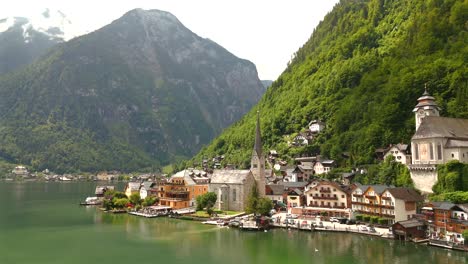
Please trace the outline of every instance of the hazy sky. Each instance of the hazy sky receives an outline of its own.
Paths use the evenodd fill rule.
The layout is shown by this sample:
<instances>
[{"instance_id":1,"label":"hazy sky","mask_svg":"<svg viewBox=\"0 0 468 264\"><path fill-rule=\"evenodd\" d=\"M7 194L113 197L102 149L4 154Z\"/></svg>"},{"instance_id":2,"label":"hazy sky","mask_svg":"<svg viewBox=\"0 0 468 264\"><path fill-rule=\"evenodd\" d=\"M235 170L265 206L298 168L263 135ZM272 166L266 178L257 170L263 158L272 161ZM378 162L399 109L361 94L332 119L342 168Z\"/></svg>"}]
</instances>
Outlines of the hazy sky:
<instances>
[{"instance_id":1,"label":"hazy sky","mask_svg":"<svg viewBox=\"0 0 468 264\"><path fill-rule=\"evenodd\" d=\"M293 53L297 51L309 38L315 27L339 0L292 0L288 1L270 0L237 0L231 1L209 0L134 0L130 1L118 0L39 0L15 0L0 4L0 18L11 16L27 16L40 13L46 8L57 9L65 13L70 20L84 32L95 30L118 18L128 11L135 8L152 9L158 9L168 11L174 15L188 28L199 36L213 40L240 58L247 59L256 64L260 79L268 79L275 80L285 68Z\"/></svg>"}]
</instances>

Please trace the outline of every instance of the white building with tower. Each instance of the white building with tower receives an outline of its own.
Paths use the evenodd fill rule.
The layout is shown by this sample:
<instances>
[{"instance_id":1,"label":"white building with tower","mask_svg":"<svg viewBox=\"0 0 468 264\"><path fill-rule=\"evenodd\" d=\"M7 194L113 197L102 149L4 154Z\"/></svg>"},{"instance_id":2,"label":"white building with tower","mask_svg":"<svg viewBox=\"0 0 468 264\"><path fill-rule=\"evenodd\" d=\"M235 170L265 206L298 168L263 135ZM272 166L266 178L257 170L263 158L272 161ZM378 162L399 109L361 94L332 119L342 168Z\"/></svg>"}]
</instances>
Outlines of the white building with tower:
<instances>
[{"instance_id":1,"label":"white building with tower","mask_svg":"<svg viewBox=\"0 0 468 264\"><path fill-rule=\"evenodd\" d=\"M430 96L426 90L423 95L418 99L418 103L414 109L416 125L416 131L411 140L411 151L412 155L411 159L412 163L409 167L411 173L411 177L417 189L427 193L432 193L432 187L437 181L437 175L436 164L444 164L452 160L457 160L461 162L468 163L468 119L454 118L443 117L439 116L439 109L434 97Z\"/></svg>"}]
</instances>

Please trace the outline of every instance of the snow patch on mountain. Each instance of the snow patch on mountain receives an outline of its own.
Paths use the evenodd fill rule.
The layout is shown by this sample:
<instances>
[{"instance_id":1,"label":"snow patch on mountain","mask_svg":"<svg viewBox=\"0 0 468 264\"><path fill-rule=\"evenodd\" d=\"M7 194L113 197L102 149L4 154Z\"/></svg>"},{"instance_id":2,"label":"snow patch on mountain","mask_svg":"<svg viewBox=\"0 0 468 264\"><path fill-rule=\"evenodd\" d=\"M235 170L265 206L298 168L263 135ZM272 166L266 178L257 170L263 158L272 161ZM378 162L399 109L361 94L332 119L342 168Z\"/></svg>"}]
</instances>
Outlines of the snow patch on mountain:
<instances>
[{"instance_id":1,"label":"snow patch on mountain","mask_svg":"<svg viewBox=\"0 0 468 264\"><path fill-rule=\"evenodd\" d=\"M60 39L66 41L80 35L78 28L70 21L64 13L58 10L52 10L47 8L41 13L27 17L12 17L0 19L0 33L4 32L12 28L21 26L26 43L30 40L32 31L36 31L42 33L48 36L52 39Z\"/></svg>"}]
</instances>

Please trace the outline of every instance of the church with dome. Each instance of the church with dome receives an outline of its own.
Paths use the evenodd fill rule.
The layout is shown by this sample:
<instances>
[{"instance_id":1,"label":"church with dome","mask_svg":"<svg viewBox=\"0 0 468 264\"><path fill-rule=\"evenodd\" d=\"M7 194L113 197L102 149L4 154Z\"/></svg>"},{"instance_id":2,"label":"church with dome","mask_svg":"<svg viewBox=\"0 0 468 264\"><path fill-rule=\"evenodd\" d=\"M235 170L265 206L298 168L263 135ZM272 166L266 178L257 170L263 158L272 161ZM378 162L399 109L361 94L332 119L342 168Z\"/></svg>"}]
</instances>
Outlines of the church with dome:
<instances>
[{"instance_id":1,"label":"church with dome","mask_svg":"<svg viewBox=\"0 0 468 264\"><path fill-rule=\"evenodd\" d=\"M416 188L426 193L432 193L432 187L437 181L437 173L436 164L444 164L452 160L457 160L464 163L468 163L468 119L443 117L439 115L440 110L434 98L426 90L422 96L418 99L418 103L413 110L415 117L416 129L411 141L411 164L408 166L414 183Z\"/></svg>"}]
</instances>

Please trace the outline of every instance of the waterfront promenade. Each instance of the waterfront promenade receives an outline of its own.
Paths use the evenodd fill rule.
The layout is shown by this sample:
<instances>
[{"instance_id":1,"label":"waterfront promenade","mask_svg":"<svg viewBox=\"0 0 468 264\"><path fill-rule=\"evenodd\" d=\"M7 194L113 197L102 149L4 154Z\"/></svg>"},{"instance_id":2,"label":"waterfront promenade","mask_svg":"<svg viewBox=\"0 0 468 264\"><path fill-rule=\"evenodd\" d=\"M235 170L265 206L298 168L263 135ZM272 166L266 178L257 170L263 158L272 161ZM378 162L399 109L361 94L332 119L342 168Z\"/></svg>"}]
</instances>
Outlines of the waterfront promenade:
<instances>
[{"instance_id":1,"label":"waterfront promenade","mask_svg":"<svg viewBox=\"0 0 468 264\"><path fill-rule=\"evenodd\" d=\"M273 221L272 225L276 227L289 228L305 230L311 230L312 223L315 227L314 230L321 231L340 232L344 232L359 233L361 234L377 236L385 238L393 238L392 234L388 228L384 228L374 227L375 232L369 231L367 227L363 228L364 225L355 224L351 225L336 223L338 222L321 221L314 218L300 218L294 219L288 218L287 223L285 223L285 219L287 219L287 213L279 213L272 216Z\"/></svg>"}]
</instances>

